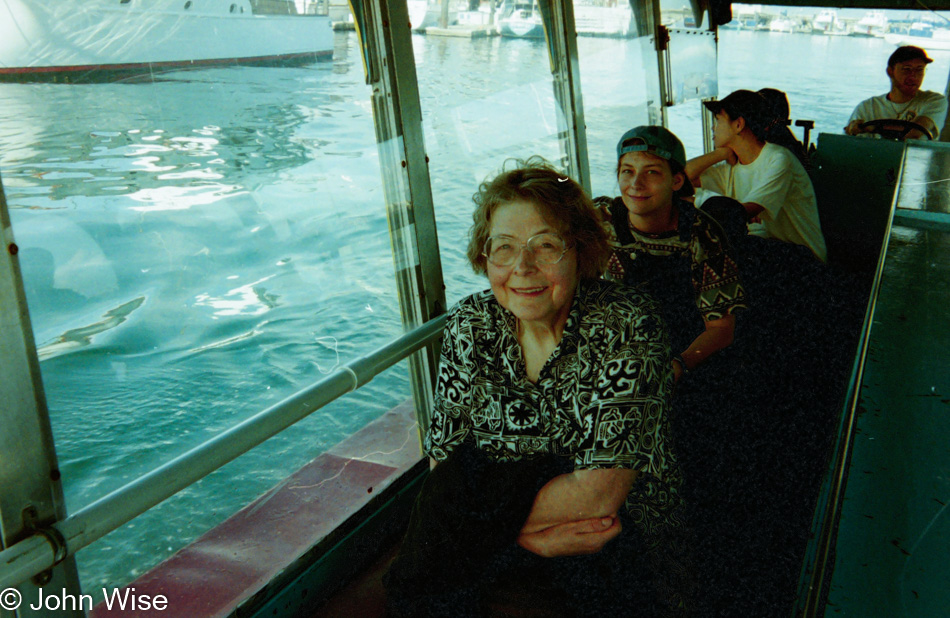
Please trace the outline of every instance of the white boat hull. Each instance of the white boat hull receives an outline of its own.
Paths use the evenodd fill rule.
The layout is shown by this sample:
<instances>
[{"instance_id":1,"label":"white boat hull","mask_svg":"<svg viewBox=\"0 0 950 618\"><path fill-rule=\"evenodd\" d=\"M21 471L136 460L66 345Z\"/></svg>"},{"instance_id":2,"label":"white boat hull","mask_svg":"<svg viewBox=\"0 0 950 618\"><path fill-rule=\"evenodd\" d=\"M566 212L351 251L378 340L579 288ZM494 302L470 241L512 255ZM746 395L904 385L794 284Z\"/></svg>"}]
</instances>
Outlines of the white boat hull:
<instances>
[{"instance_id":1,"label":"white boat hull","mask_svg":"<svg viewBox=\"0 0 950 618\"><path fill-rule=\"evenodd\" d=\"M441 6L437 3L431 4L426 0L407 0L407 6L411 26L414 31L423 31L430 27L438 27L440 24L442 11ZM448 13L447 25L452 25L458 23L458 10L451 7Z\"/></svg>"},{"instance_id":2,"label":"white boat hull","mask_svg":"<svg viewBox=\"0 0 950 618\"><path fill-rule=\"evenodd\" d=\"M333 35L328 15L253 15L249 0L131 0L124 4L116 0L0 0L0 80L78 80L90 73L159 71L222 64L298 61L332 55Z\"/></svg>"},{"instance_id":3,"label":"white boat hull","mask_svg":"<svg viewBox=\"0 0 950 618\"><path fill-rule=\"evenodd\" d=\"M919 47L928 51L939 50L943 51L950 50L950 38L939 38L919 37L903 34L888 34L884 37L887 43L897 46L911 45Z\"/></svg>"},{"instance_id":4,"label":"white boat hull","mask_svg":"<svg viewBox=\"0 0 950 618\"><path fill-rule=\"evenodd\" d=\"M512 18L500 20L499 31L502 36L521 38L544 38L544 30L540 20Z\"/></svg>"}]
</instances>

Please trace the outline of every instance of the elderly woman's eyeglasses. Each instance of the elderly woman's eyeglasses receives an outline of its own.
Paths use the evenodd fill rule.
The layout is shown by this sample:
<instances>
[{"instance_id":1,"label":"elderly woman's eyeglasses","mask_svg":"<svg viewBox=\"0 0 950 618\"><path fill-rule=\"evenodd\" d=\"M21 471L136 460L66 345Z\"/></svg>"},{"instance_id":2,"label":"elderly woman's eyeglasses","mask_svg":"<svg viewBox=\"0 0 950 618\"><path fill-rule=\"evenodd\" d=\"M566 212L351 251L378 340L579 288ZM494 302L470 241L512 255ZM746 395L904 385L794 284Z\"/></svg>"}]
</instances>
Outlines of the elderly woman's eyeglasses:
<instances>
[{"instance_id":1,"label":"elderly woman's eyeglasses","mask_svg":"<svg viewBox=\"0 0 950 618\"><path fill-rule=\"evenodd\" d=\"M499 236L489 237L486 242L482 253L493 265L501 267L512 265L518 258L523 250L527 249L535 263L550 265L558 263L570 248L568 244L557 234L543 233L531 237L526 242L521 243L508 236Z\"/></svg>"}]
</instances>

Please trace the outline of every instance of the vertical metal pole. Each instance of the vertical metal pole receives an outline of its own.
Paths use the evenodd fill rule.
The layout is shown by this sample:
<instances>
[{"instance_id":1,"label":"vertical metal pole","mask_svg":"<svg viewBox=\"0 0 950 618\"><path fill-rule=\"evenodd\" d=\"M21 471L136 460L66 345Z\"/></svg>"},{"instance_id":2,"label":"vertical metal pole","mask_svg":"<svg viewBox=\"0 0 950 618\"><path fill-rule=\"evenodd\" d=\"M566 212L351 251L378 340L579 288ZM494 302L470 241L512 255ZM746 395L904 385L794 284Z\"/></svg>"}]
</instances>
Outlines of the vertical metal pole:
<instances>
[{"instance_id":1,"label":"vertical metal pole","mask_svg":"<svg viewBox=\"0 0 950 618\"><path fill-rule=\"evenodd\" d=\"M700 102L703 137L703 148L705 153L711 152L714 148L713 134L714 118L711 111L708 110L702 102Z\"/></svg>"},{"instance_id":2,"label":"vertical metal pole","mask_svg":"<svg viewBox=\"0 0 950 618\"><path fill-rule=\"evenodd\" d=\"M939 137L938 139L943 142L950 142L950 117L945 122L943 127L935 127L938 131ZM948 74L948 78L947 83L945 90L945 95L950 96L950 74Z\"/></svg>"},{"instance_id":3,"label":"vertical metal pole","mask_svg":"<svg viewBox=\"0 0 950 618\"><path fill-rule=\"evenodd\" d=\"M703 137L703 148L705 153L711 152L714 148L713 131L714 116L700 101ZM718 60L718 25L712 24L709 29L715 34L714 38ZM717 67L717 89L718 87L718 65Z\"/></svg>"},{"instance_id":4,"label":"vertical metal pole","mask_svg":"<svg viewBox=\"0 0 950 618\"><path fill-rule=\"evenodd\" d=\"M550 4L542 3L542 15L547 33L550 64L553 78L555 97L559 106L558 120L560 137L566 154L567 172L590 193L591 187L588 154L582 97L575 25L572 0L550 0Z\"/></svg>"},{"instance_id":5,"label":"vertical metal pole","mask_svg":"<svg viewBox=\"0 0 950 618\"><path fill-rule=\"evenodd\" d=\"M25 299L11 223L1 181L0 182L0 308L0 437L0 548L5 548L33 534L34 530L45 527L65 517L66 513L59 472L31 324ZM8 590L1 591L4 609L0 609L0 617L83 616L83 611L29 609L37 603L40 585L45 596L80 598L81 591L74 559L69 557L40 578L21 583L15 592ZM9 611L18 593L21 600L18 611Z\"/></svg>"},{"instance_id":6,"label":"vertical metal pole","mask_svg":"<svg viewBox=\"0 0 950 618\"><path fill-rule=\"evenodd\" d=\"M652 37L653 44L651 52L656 54L657 62L655 79L646 84L648 124L666 126L665 100L666 96L662 84L665 74L663 67L661 46L665 46L665 42L661 44L660 19L660 6L658 1L644 0L629 0L636 27L636 36L641 42L641 52L643 56L644 68L647 75L653 67L647 65L651 51L643 40L646 37Z\"/></svg>"},{"instance_id":7,"label":"vertical metal pole","mask_svg":"<svg viewBox=\"0 0 950 618\"><path fill-rule=\"evenodd\" d=\"M411 329L445 312L444 287L422 124L422 118L406 0L375 0L360 3L364 24L363 31L367 79L373 90L372 98L383 185L386 199L401 311L405 328ZM428 427L439 355L439 345L434 344L410 358L411 381L420 428Z\"/></svg>"},{"instance_id":8,"label":"vertical metal pole","mask_svg":"<svg viewBox=\"0 0 950 618\"><path fill-rule=\"evenodd\" d=\"M669 94L671 77L669 63L669 30L662 25L661 10L661 0L652 0L656 52L657 54L660 104L659 109L659 117L655 122L667 127L667 113L666 109L669 105L671 98Z\"/></svg>"}]
</instances>

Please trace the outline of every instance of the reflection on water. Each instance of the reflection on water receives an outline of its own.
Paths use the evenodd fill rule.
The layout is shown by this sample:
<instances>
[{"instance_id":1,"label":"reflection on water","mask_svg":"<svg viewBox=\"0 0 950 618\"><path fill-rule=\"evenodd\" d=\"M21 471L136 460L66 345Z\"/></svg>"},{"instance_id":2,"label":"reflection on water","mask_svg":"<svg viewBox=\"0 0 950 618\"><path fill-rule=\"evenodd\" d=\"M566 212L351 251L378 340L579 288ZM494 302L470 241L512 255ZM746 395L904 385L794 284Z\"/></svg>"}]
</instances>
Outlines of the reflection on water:
<instances>
[{"instance_id":1,"label":"reflection on water","mask_svg":"<svg viewBox=\"0 0 950 618\"><path fill-rule=\"evenodd\" d=\"M106 312L100 321L80 327L68 330L56 338L53 342L47 343L37 342L39 359L44 360L91 344L93 337L109 330L117 327L127 320L131 313L140 307L145 301L145 297L139 297ZM64 293L68 294L68 291L60 291L60 294Z\"/></svg>"},{"instance_id":2,"label":"reflection on water","mask_svg":"<svg viewBox=\"0 0 950 618\"><path fill-rule=\"evenodd\" d=\"M51 84L0 84L0 164L16 236L69 507L72 512L401 333L370 99L354 35L338 32L333 61L295 68L233 68L168 74L158 82L66 86ZM449 301L486 285L466 264L463 239L470 223L471 197L478 183L507 157L537 154L559 160L556 108L544 42L496 39L414 38L432 183ZM121 584L270 487L295 468L400 401L408 393L405 367L399 367L332 405L78 555L86 588ZM812 46L815 37L722 32L720 88L775 86L789 91L794 117L814 118L820 130L838 130L856 102L883 88L881 65L854 82L855 93L842 93L841 80L814 70L803 76L791 69L831 66L821 58L887 57L883 42L857 42L844 36ZM641 40L578 39L594 193L616 192L614 145L619 133L646 120ZM698 103L671 110L672 125L695 155L700 143ZM752 55L769 62L745 63Z\"/></svg>"}]
</instances>

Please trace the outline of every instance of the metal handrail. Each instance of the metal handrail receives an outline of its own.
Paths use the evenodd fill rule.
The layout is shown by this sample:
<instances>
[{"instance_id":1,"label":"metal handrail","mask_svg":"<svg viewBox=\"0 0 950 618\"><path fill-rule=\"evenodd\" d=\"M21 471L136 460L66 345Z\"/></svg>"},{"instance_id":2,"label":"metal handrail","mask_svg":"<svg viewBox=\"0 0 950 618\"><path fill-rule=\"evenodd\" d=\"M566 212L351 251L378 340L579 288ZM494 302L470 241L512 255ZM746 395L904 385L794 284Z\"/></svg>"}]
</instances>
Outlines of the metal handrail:
<instances>
[{"instance_id":1,"label":"metal handrail","mask_svg":"<svg viewBox=\"0 0 950 618\"><path fill-rule=\"evenodd\" d=\"M377 375L440 337L445 324L444 315L430 321L377 350L341 367L331 375L251 417L80 510L74 514L0 552L0 589L14 586L50 568L65 558L119 527L341 396L364 385Z\"/></svg>"},{"instance_id":2,"label":"metal handrail","mask_svg":"<svg viewBox=\"0 0 950 618\"><path fill-rule=\"evenodd\" d=\"M853 368L831 460L816 507L812 527L812 538L809 542L800 577L798 602L791 615L798 618L817 618L828 594L828 575L834 564L829 564L833 557L837 531L838 519L844 498L857 419L861 388L878 294L880 290L892 229L906 209L897 207L907 154L906 148L902 156L898 176L880 252L869 292L869 300L857 347L856 358Z\"/></svg>"}]
</instances>

